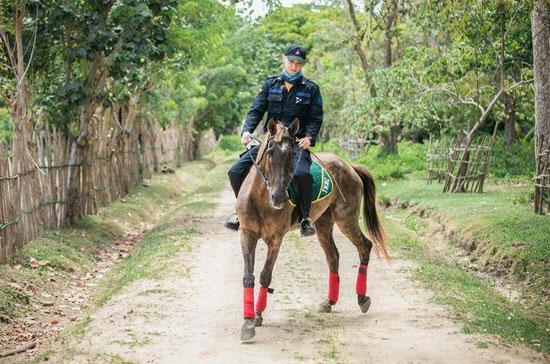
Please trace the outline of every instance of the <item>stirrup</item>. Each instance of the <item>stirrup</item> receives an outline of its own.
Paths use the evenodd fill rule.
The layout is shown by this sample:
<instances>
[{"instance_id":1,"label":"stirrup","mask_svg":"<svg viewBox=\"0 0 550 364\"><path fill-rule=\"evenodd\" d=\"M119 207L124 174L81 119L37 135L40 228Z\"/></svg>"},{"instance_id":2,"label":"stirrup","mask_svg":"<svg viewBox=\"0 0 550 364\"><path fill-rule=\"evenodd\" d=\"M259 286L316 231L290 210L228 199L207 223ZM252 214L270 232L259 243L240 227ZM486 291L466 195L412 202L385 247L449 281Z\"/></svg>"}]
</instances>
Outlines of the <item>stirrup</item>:
<instances>
[{"instance_id":1,"label":"stirrup","mask_svg":"<svg viewBox=\"0 0 550 364\"><path fill-rule=\"evenodd\" d=\"M308 218L301 220L300 227L300 232L302 237L304 237L311 236L316 234L316 230L314 226L311 223L309 218Z\"/></svg>"},{"instance_id":2,"label":"stirrup","mask_svg":"<svg viewBox=\"0 0 550 364\"><path fill-rule=\"evenodd\" d=\"M234 213L225 221L224 226L225 227L232 230L238 231L240 226L240 221L239 223L238 215Z\"/></svg>"}]
</instances>

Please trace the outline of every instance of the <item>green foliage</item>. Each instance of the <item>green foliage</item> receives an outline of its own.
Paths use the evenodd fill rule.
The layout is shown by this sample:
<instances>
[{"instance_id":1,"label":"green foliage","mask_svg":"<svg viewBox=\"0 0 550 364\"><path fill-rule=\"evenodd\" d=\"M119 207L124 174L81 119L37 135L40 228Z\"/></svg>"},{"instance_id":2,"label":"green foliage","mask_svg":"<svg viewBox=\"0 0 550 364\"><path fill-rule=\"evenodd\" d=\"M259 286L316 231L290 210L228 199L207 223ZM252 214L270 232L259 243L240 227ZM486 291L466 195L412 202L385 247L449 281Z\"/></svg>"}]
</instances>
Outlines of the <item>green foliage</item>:
<instances>
[{"instance_id":1,"label":"green foliage","mask_svg":"<svg viewBox=\"0 0 550 364\"><path fill-rule=\"evenodd\" d=\"M424 172L427 167L426 157L428 145L408 142L403 142L399 144L399 154L380 154L380 146L373 146L369 148L367 152L359 157L355 162L366 166L377 180L387 180L404 178L407 174L415 172Z\"/></svg>"},{"instance_id":2,"label":"green foliage","mask_svg":"<svg viewBox=\"0 0 550 364\"><path fill-rule=\"evenodd\" d=\"M495 144L492 154L492 162L489 168L490 175L500 178L516 179L520 178L529 181L533 178L535 169L534 148L534 141L518 140L518 142L510 146L506 146L503 138L498 138Z\"/></svg>"},{"instance_id":3,"label":"green foliage","mask_svg":"<svg viewBox=\"0 0 550 364\"><path fill-rule=\"evenodd\" d=\"M335 140L331 140L327 141L322 141L316 142L316 146L312 148L312 151L316 153L319 152L328 152L333 153L343 158L347 157L346 156L346 153Z\"/></svg>"},{"instance_id":4,"label":"green foliage","mask_svg":"<svg viewBox=\"0 0 550 364\"><path fill-rule=\"evenodd\" d=\"M243 145L241 144L240 137L236 135L222 135L219 141L218 147L223 150L226 151L235 152L242 151L243 149Z\"/></svg>"},{"instance_id":5,"label":"green foliage","mask_svg":"<svg viewBox=\"0 0 550 364\"><path fill-rule=\"evenodd\" d=\"M466 270L454 263L452 253L438 252L429 249L422 237L426 236L429 223L406 211L392 210L383 212L385 229L390 235L392 247L399 250L405 257L416 260L420 265L416 268L411 269L412 277L435 292L435 301L449 306L454 316L464 322L463 331L467 333L487 333L500 336L511 342L522 342L539 351L546 352L550 350L548 338L548 326L543 313L532 308L526 309L520 304L511 302L499 294L473 273ZM400 188L407 188L406 184L399 182ZM424 208L423 199L417 199Z\"/></svg>"},{"instance_id":6,"label":"green foliage","mask_svg":"<svg viewBox=\"0 0 550 364\"><path fill-rule=\"evenodd\" d=\"M172 263L169 259L182 249L188 247L187 242L191 236L198 233L193 227L189 226L190 216L195 216L209 210L215 205L213 201L219 193L221 187L226 181L227 164L220 164L209 170L199 170L191 182L187 184L184 193L179 194L178 198L173 204L172 212L167 214L156 224L155 228L147 233L128 259L115 267L102 283L96 303L100 305L108 301L114 294L134 281L146 277L159 279L167 269L172 268Z\"/></svg>"},{"instance_id":7,"label":"green foliage","mask_svg":"<svg viewBox=\"0 0 550 364\"><path fill-rule=\"evenodd\" d=\"M404 180L378 185L378 192L386 198L398 197L402 201L416 201L422 209L432 209L448 218L454 228L459 231L454 236L458 239L457 244L464 244L470 241L476 241L476 249L471 253L482 267L497 269L515 276L517 280L528 280L530 290L541 295L548 283L549 278L545 271L545 267L550 258L550 247L547 243L550 230L547 217L532 215L532 204L518 204L513 198L519 194L527 194L531 188L525 184L512 184L488 185L484 194L441 194L442 186L436 183L427 185L424 178L412 177Z\"/></svg>"},{"instance_id":8,"label":"green foliage","mask_svg":"<svg viewBox=\"0 0 550 364\"><path fill-rule=\"evenodd\" d=\"M82 110L94 104L108 104L127 99L132 95L142 91L147 76L147 66L152 62L157 62L172 53L172 44L168 42L167 29L175 12L175 0L151 0L145 1L126 0L117 2L93 1L85 1L54 2L45 9L45 21L48 26L37 41L48 46L37 53L44 58L35 61L43 65L43 69L36 73L37 93L37 102L44 107L47 112L49 121L66 130L71 130L71 125L78 125L83 114Z\"/></svg>"},{"instance_id":9,"label":"green foliage","mask_svg":"<svg viewBox=\"0 0 550 364\"><path fill-rule=\"evenodd\" d=\"M9 111L0 104L0 143L4 143L7 145L9 145L11 141L12 130L11 125L11 121L9 115Z\"/></svg>"},{"instance_id":10,"label":"green foliage","mask_svg":"<svg viewBox=\"0 0 550 364\"><path fill-rule=\"evenodd\" d=\"M10 317L19 316L21 312L21 306L30 304L30 299L27 293L24 291L8 285L2 285L0 288L0 313L1 315Z\"/></svg>"}]
</instances>

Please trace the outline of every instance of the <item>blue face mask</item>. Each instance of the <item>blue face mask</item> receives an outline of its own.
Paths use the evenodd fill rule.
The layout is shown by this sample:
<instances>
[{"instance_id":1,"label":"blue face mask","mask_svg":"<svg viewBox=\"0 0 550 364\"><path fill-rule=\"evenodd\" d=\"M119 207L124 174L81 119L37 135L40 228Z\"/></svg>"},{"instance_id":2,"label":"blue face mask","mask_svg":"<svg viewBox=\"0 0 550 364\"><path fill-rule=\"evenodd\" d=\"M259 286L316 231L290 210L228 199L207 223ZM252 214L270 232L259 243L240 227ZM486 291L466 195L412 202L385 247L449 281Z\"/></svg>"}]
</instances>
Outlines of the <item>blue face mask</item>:
<instances>
[{"instance_id":1,"label":"blue face mask","mask_svg":"<svg viewBox=\"0 0 550 364\"><path fill-rule=\"evenodd\" d=\"M302 72L301 70L296 73L295 75L291 75L285 67L282 72L283 79L288 82L294 84L294 82L302 76Z\"/></svg>"}]
</instances>

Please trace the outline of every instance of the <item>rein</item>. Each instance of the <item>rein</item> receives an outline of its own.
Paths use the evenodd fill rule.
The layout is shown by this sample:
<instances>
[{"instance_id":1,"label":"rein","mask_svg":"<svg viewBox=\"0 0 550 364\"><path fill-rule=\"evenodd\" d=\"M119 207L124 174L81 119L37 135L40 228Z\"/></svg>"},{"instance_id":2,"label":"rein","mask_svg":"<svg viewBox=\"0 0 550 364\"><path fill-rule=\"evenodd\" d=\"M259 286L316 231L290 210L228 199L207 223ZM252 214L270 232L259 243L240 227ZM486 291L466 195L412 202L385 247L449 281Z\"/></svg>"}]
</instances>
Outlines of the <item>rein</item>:
<instances>
[{"instance_id":1,"label":"rein","mask_svg":"<svg viewBox=\"0 0 550 364\"><path fill-rule=\"evenodd\" d=\"M251 153L248 153L248 154L254 165L264 184L268 190L269 192L271 188L271 186L269 181L263 172L260 167L256 162L254 158L252 157ZM265 153L262 153L260 160L260 162L263 157Z\"/></svg>"}]
</instances>

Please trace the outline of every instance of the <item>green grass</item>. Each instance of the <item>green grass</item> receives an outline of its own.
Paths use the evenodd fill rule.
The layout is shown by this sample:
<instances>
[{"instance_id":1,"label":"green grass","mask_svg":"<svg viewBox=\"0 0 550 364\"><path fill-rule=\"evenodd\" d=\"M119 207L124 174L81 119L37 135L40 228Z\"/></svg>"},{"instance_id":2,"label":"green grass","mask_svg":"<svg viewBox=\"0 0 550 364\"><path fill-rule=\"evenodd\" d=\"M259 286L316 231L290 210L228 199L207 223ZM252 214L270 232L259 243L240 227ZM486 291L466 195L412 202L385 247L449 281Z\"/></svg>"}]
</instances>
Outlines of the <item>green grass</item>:
<instances>
[{"instance_id":1,"label":"green grass","mask_svg":"<svg viewBox=\"0 0 550 364\"><path fill-rule=\"evenodd\" d=\"M530 182L532 177L534 177L535 166L534 149L533 140L520 140L516 143L510 146L506 146L503 138L498 137L496 141L492 154L492 161L489 170L490 175L501 179L524 180Z\"/></svg>"},{"instance_id":2,"label":"green grass","mask_svg":"<svg viewBox=\"0 0 550 364\"><path fill-rule=\"evenodd\" d=\"M132 349L139 347L143 347L144 346L149 345L154 341L150 338L148 337L139 338L136 334L129 330L125 330L128 336L129 340L123 340L119 339L111 341L111 343L112 343L123 346L127 346L131 348Z\"/></svg>"},{"instance_id":3,"label":"green grass","mask_svg":"<svg viewBox=\"0 0 550 364\"><path fill-rule=\"evenodd\" d=\"M50 267L61 270L70 271L77 269L85 271L95 263L97 255L105 245L121 237L124 232L145 222L150 222L153 217L170 208L173 201L183 198L188 191L181 184L181 177L185 175L196 179L203 173L212 168L212 162L207 160L201 160L190 162L178 170L176 174L156 175L151 181L149 187L141 186L134 188L130 194L101 209L98 215L85 217L69 227L56 230L47 230L43 236L28 243L18 250L15 258L16 262L28 267L31 257L41 261L48 261Z\"/></svg>"},{"instance_id":4,"label":"green grass","mask_svg":"<svg viewBox=\"0 0 550 364\"><path fill-rule=\"evenodd\" d=\"M22 312L20 306L23 305L28 305L30 301L29 295L23 291L10 286L5 285L0 288L0 314L5 316L12 317L20 316Z\"/></svg>"},{"instance_id":5,"label":"green grass","mask_svg":"<svg viewBox=\"0 0 550 364\"><path fill-rule=\"evenodd\" d=\"M359 164L366 166L371 172L376 180L392 180L404 178L407 174L415 172L424 172L427 168L426 156L427 154L427 145L408 142L401 142L398 146L399 154L381 154L379 146L372 146L368 151L353 162Z\"/></svg>"},{"instance_id":6,"label":"green grass","mask_svg":"<svg viewBox=\"0 0 550 364\"><path fill-rule=\"evenodd\" d=\"M410 173L425 175L427 168L427 157L428 143L414 143L407 141L403 141L398 144L398 154L381 154L379 145L373 145L365 149L353 163L358 163L366 166L377 180L395 180L404 178ZM530 182L533 176L535 166L533 141L520 140L512 146L505 146L503 138L499 136L493 149L491 163L489 170L489 176L493 178L509 180ZM326 151L334 153L348 160L346 152L334 140L324 142L320 140L312 150L316 152Z\"/></svg>"},{"instance_id":7,"label":"green grass","mask_svg":"<svg viewBox=\"0 0 550 364\"><path fill-rule=\"evenodd\" d=\"M56 285L63 285L63 281L71 279L70 272L79 271L84 273L92 269L97 261L99 252L107 245L122 237L125 231L133 229L143 223L150 223L168 211L173 211L182 217L196 211L204 211L213 206L213 194L226 177L227 163L214 168L217 163L224 163L227 159L222 152L211 156L215 161L205 159L187 163L174 174L160 174L153 177L147 187L141 185L133 189L130 194L100 209L98 215L85 217L69 227L46 231L43 236L24 245L17 250L13 265L0 265L0 315L11 317L19 316L30 310L26 291L18 288L30 284L40 291L50 292L56 289ZM174 220L179 216L175 215L167 217L152 231L143 238L150 244L140 254L159 257L172 254L179 249L174 242L165 245L161 244L166 234L172 234L182 241L195 232L191 227L185 227ZM130 273L118 284L110 287L111 294L116 291L115 286L121 287L134 279L146 275L141 269L136 257L132 256L125 264ZM32 258L43 264L33 270L30 265ZM56 282L51 282L49 278L55 273ZM209 181L206 185L203 180Z\"/></svg>"},{"instance_id":8,"label":"green grass","mask_svg":"<svg viewBox=\"0 0 550 364\"><path fill-rule=\"evenodd\" d=\"M357 159L350 161L351 163L365 165L371 172L376 180L394 180L404 178L407 174L412 173L424 172L427 168L426 156L427 152L427 145L408 142L401 142L398 146L399 154L381 154L379 146L375 145L371 146L359 155ZM312 149L315 153L324 151L333 153L347 160L349 160L345 151L334 141L318 142L316 146Z\"/></svg>"},{"instance_id":9,"label":"green grass","mask_svg":"<svg viewBox=\"0 0 550 364\"><path fill-rule=\"evenodd\" d=\"M534 282L534 288L540 291L549 285L548 265L550 261L550 246L549 242L550 230L550 220L548 216L534 215L531 206L524 204L517 204L510 198L510 194L524 193L531 187L524 185L511 184L491 185L487 186L486 192L482 194L460 193L462 194L441 193L442 186L438 184L427 185L425 180L415 177L411 177L406 180L378 184L379 199L384 201L397 196L401 201L417 201L421 208L433 210L450 219L452 225L457 231L453 239L456 244L463 244L475 240L477 248L471 253L481 266L495 268L511 273L519 280L529 279L530 282Z\"/></svg>"},{"instance_id":10,"label":"green grass","mask_svg":"<svg viewBox=\"0 0 550 364\"><path fill-rule=\"evenodd\" d=\"M42 291L55 290L55 284L62 284L62 280L70 280L70 272L75 271L88 272L97 261L98 254L105 246L120 238L125 232L145 222L151 222L155 215L160 214L170 206L169 202L184 198L189 191L182 187L181 182L182 176L199 177L212 168L215 164L207 159L188 163L175 174L157 175L152 178L149 187L139 186L133 189L129 195L101 209L98 215L85 217L69 227L46 231L43 236L24 245L17 250L13 266L0 264L0 314L12 317L21 315L29 309L26 304L25 290L13 288L13 283L22 287L29 284ZM30 265L31 257L44 264L33 270ZM54 284L48 280L52 272L59 273Z\"/></svg>"},{"instance_id":11,"label":"green grass","mask_svg":"<svg viewBox=\"0 0 550 364\"><path fill-rule=\"evenodd\" d=\"M442 256L437 255L427 249L418 234L425 226L418 224L418 217L402 210L391 209L384 212L384 224L391 240L392 249L396 249L407 258L416 260L419 264L418 268L412 268L412 277L434 292L436 302L449 306L455 318L463 322L463 332L468 333L477 333L497 335L509 341L516 342L523 342L535 349L546 353L550 352L550 326L547 320L525 309L521 305L508 301L493 289L488 286L472 273Z\"/></svg>"},{"instance_id":12,"label":"green grass","mask_svg":"<svg viewBox=\"0 0 550 364\"><path fill-rule=\"evenodd\" d=\"M96 303L100 305L106 302L124 287L139 279L148 278L161 278L166 271L170 268L172 263L170 258L174 257L181 249L186 248L189 238L199 232L192 226L194 217L198 217L215 206L215 200L226 179L227 164L221 164L210 170L201 172L195 179L187 184L185 194L179 197L175 205L156 225L154 229L145 234L142 240L128 258L115 266L112 271L101 283L99 293L96 297Z\"/></svg>"}]
</instances>

